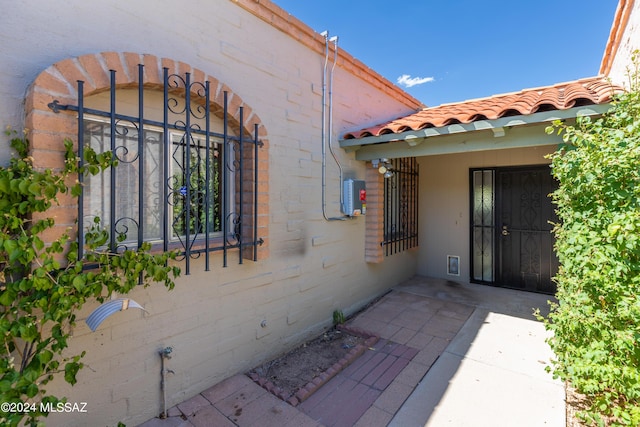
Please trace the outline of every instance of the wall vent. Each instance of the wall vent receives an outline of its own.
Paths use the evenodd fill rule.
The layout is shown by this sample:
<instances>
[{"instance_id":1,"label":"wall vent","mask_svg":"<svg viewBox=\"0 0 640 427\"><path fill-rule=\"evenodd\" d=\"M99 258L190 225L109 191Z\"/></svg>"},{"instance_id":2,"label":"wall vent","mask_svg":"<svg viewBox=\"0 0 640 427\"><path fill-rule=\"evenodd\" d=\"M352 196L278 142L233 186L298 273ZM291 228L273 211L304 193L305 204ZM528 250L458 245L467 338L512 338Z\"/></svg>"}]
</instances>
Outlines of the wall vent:
<instances>
[{"instance_id":1,"label":"wall vent","mask_svg":"<svg viewBox=\"0 0 640 427\"><path fill-rule=\"evenodd\" d=\"M447 273L448 275L452 275L459 276L460 274L460 258L459 256L447 255Z\"/></svg>"}]
</instances>

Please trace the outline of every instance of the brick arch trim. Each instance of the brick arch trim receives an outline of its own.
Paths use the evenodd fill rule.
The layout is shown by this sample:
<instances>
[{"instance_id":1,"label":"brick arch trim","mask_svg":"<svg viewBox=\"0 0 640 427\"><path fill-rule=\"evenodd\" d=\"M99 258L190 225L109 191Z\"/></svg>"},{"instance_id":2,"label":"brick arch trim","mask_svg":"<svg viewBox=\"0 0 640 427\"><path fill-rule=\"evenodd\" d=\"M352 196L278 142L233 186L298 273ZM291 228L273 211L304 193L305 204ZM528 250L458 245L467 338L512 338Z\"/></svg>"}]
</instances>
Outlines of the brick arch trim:
<instances>
[{"instance_id":1,"label":"brick arch trim","mask_svg":"<svg viewBox=\"0 0 640 427\"><path fill-rule=\"evenodd\" d=\"M193 81L209 82L212 92L213 106L222 107L224 92L228 93L228 106L232 121L239 124L240 107L244 108L244 118L248 131L252 133L255 125L259 125L259 135L261 139L266 138L266 131L259 116L244 102L240 96L216 78L183 62L151 55L126 52L104 52L95 54L89 54L74 58L68 58L53 64L38 75L27 94L26 109L28 129L38 129L29 114L51 113L47 105L53 99L58 99L61 104L77 104L78 97L76 81L80 80L84 81L84 97L110 89L110 70L116 70L116 84L118 88L137 87L138 81L138 64L144 64L145 86L162 88L163 68L168 68L170 73L180 74L191 73ZM211 110L217 112L220 108Z\"/></svg>"},{"instance_id":2,"label":"brick arch trim","mask_svg":"<svg viewBox=\"0 0 640 427\"><path fill-rule=\"evenodd\" d=\"M54 112L47 106L56 99L63 105L78 105L77 80L84 81L84 97L110 89L110 70L116 70L116 88L138 87L138 65L143 63L145 84L150 89L163 87L163 68L168 68L170 74L180 74L191 73L193 81L203 82L208 81L211 89L212 112L219 115L223 104L224 91L227 91L230 125L239 124L240 107L243 107L247 134L253 135L254 126L258 124L258 136L263 143L257 170L259 184L268 182L268 143L266 130L259 116L233 90L213 76L182 62L149 54L142 54L127 52L101 52L62 60L53 64L41 72L28 89L25 100L25 124L31 144L31 153L36 168L61 169L64 163L64 151L63 140L67 138L75 141L77 137L77 113L70 111ZM56 219L56 226L51 231L51 236L44 236L46 241L52 241L70 227L74 228L77 214L76 199L61 197L58 206L52 207L46 216ZM266 239L268 235L268 193L260 188L258 196L258 234ZM261 260L268 252L267 246L263 245L258 252Z\"/></svg>"}]
</instances>

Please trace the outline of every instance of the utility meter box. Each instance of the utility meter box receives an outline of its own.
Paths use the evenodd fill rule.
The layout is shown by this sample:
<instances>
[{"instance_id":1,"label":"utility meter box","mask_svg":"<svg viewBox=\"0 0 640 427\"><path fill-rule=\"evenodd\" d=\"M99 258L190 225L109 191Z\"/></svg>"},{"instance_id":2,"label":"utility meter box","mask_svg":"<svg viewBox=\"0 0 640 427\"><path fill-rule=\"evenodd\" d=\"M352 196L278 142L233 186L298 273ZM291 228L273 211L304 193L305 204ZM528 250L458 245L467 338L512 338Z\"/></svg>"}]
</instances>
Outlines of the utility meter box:
<instances>
[{"instance_id":1,"label":"utility meter box","mask_svg":"<svg viewBox=\"0 0 640 427\"><path fill-rule=\"evenodd\" d=\"M365 180L346 179L343 184L344 188L343 189L344 200L343 207L343 213L348 216L355 216L364 215L366 212L366 197Z\"/></svg>"}]
</instances>

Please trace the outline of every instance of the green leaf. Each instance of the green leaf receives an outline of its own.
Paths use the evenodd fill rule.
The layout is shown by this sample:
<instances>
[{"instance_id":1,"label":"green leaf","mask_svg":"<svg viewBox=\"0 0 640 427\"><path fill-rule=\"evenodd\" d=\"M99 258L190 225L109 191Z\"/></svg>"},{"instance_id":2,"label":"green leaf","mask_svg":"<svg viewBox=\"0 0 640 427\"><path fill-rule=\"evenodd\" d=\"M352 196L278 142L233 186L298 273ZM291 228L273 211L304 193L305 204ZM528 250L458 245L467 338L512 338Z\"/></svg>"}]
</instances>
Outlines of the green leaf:
<instances>
[{"instance_id":1,"label":"green leaf","mask_svg":"<svg viewBox=\"0 0 640 427\"><path fill-rule=\"evenodd\" d=\"M40 370L35 368L31 365L29 365L24 371L22 376L24 381L27 382L31 383L36 382L40 374Z\"/></svg>"},{"instance_id":2,"label":"green leaf","mask_svg":"<svg viewBox=\"0 0 640 427\"><path fill-rule=\"evenodd\" d=\"M617 233L619 232L622 227L620 224L612 224L608 226L607 229L609 236L613 236Z\"/></svg>"},{"instance_id":3,"label":"green leaf","mask_svg":"<svg viewBox=\"0 0 640 427\"><path fill-rule=\"evenodd\" d=\"M34 383L32 383L28 385L25 394L26 392L27 397L32 398L36 396L38 394L39 390L38 385Z\"/></svg>"},{"instance_id":4,"label":"green leaf","mask_svg":"<svg viewBox=\"0 0 640 427\"><path fill-rule=\"evenodd\" d=\"M29 185L28 189L29 193L30 193L37 196L41 194L41 191L42 189L39 183L37 182L33 182L33 183Z\"/></svg>"},{"instance_id":5,"label":"green leaf","mask_svg":"<svg viewBox=\"0 0 640 427\"><path fill-rule=\"evenodd\" d=\"M85 287L86 283L86 279L83 275L79 275L73 278L72 284L75 289L79 291L82 291Z\"/></svg>"},{"instance_id":6,"label":"green leaf","mask_svg":"<svg viewBox=\"0 0 640 427\"><path fill-rule=\"evenodd\" d=\"M45 186L45 188L44 193L46 198L53 199L57 196L58 189L55 185L51 184L49 184Z\"/></svg>"},{"instance_id":7,"label":"green leaf","mask_svg":"<svg viewBox=\"0 0 640 427\"><path fill-rule=\"evenodd\" d=\"M11 306L13 303L15 298L15 294L11 292L8 289L1 292L0 293L0 305L5 306Z\"/></svg>"},{"instance_id":8,"label":"green leaf","mask_svg":"<svg viewBox=\"0 0 640 427\"><path fill-rule=\"evenodd\" d=\"M42 350L38 355L39 362L45 365L51 361L53 357L53 353L49 350Z\"/></svg>"},{"instance_id":9,"label":"green leaf","mask_svg":"<svg viewBox=\"0 0 640 427\"><path fill-rule=\"evenodd\" d=\"M23 194L27 194L28 192L29 187L30 183L29 180L20 180L20 181L18 184L18 190Z\"/></svg>"},{"instance_id":10,"label":"green leaf","mask_svg":"<svg viewBox=\"0 0 640 427\"><path fill-rule=\"evenodd\" d=\"M71 195L76 198L80 196L82 193L82 186L79 184L77 184L71 187Z\"/></svg>"},{"instance_id":11,"label":"green leaf","mask_svg":"<svg viewBox=\"0 0 640 427\"><path fill-rule=\"evenodd\" d=\"M5 251L9 253L10 253L16 250L18 246L18 243L14 240L5 240L3 246Z\"/></svg>"},{"instance_id":12,"label":"green leaf","mask_svg":"<svg viewBox=\"0 0 640 427\"><path fill-rule=\"evenodd\" d=\"M37 329L33 323L27 323L29 324L20 325L19 328L19 334L20 338L27 342L33 342L35 338L37 338L38 334Z\"/></svg>"},{"instance_id":13,"label":"green leaf","mask_svg":"<svg viewBox=\"0 0 640 427\"><path fill-rule=\"evenodd\" d=\"M0 380L0 393L2 393L2 394L6 393L13 388L13 383L10 381L5 379L1 379L3 380Z\"/></svg>"},{"instance_id":14,"label":"green leaf","mask_svg":"<svg viewBox=\"0 0 640 427\"><path fill-rule=\"evenodd\" d=\"M3 176L1 177L0 178L0 192L4 193L8 193L10 190L10 186L9 179L7 176Z\"/></svg>"},{"instance_id":15,"label":"green leaf","mask_svg":"<svg viewBox=\"0 0 640 427\"><path fill-rule=\"evenodd\" d=\"M64 377L66 382L72 385L76 384L77 381L76 376L78 372L82 365L82 364L75 362L68 362L70 363L66 363Z\"/></svg>"},{"instance_id":16,"label":"green leaf","mask_svg":"<svg viewBox=\"0 0 640 427\"><path fill-rule=\"evenodd\" d=\"M16 248L9 252L9 260L10 262L14 262L16 261L24 255L24 252L20 249L19 249L16 244Z\"/></svg>"}]
</instances>

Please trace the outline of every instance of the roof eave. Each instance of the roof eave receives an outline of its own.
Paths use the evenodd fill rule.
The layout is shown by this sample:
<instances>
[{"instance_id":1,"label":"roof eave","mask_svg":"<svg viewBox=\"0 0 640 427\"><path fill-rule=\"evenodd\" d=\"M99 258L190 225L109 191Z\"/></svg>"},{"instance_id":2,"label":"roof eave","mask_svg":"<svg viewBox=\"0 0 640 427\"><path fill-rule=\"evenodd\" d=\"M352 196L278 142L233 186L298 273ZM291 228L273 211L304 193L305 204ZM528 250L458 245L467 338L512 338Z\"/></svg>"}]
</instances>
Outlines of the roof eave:
<instances>
[{"instance_id":1,"label":"roof eave","mask_svg":"<svg viewBox=\"0 0 640 427\"><path fill-rule=\"evenodd\" d=\"M495 136L501 136L506 128L544 123L549 123L555 120L563 120L575 118L579 116L586 116L601 115L609 109L609 104L595 104L576 107L564 110L555 110L523 115L512 116L491 120L481 120L463 124L458 124L395 133L351 139L343 139L339 140L340 147L349 152L358 150L363 147L377 144L405 142L410 146L415 146L430 138L460 133L487 130L493 130Z\"/></svg>"}]
</instances>

